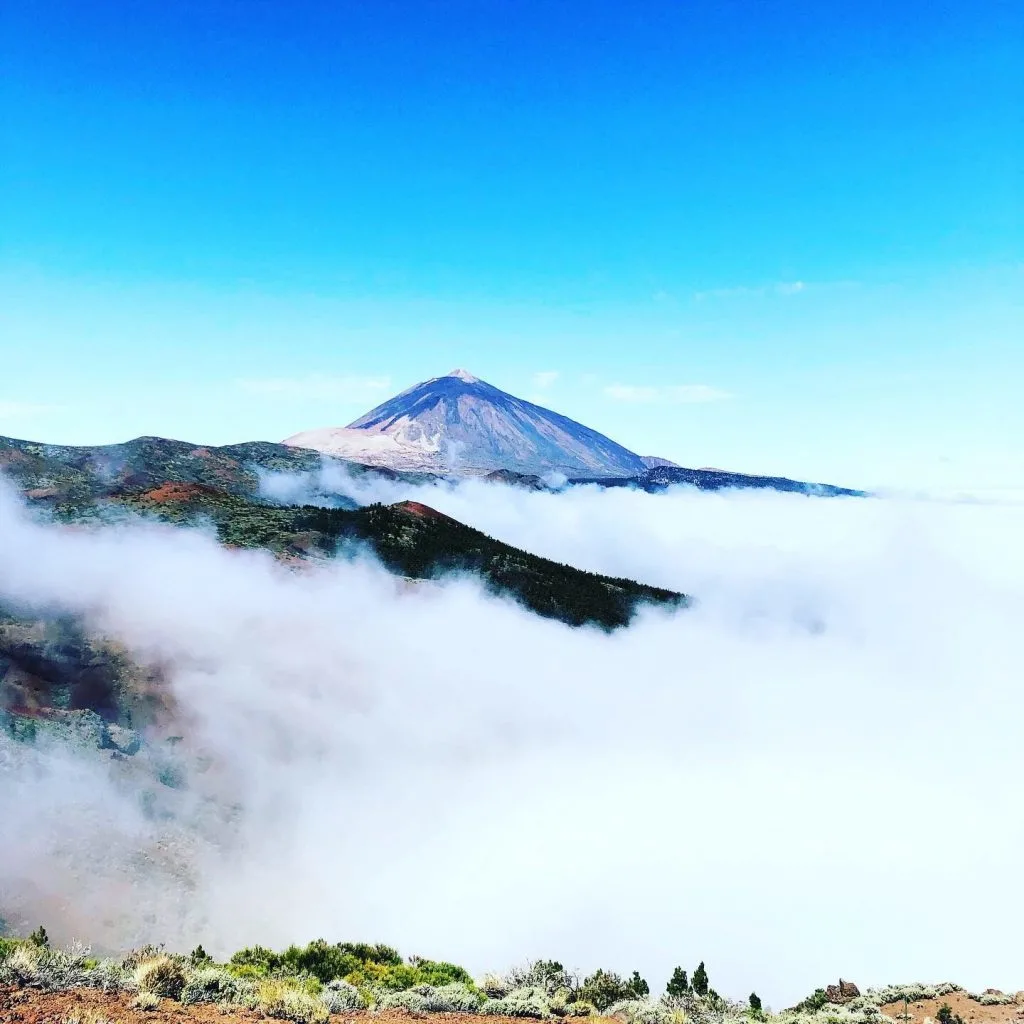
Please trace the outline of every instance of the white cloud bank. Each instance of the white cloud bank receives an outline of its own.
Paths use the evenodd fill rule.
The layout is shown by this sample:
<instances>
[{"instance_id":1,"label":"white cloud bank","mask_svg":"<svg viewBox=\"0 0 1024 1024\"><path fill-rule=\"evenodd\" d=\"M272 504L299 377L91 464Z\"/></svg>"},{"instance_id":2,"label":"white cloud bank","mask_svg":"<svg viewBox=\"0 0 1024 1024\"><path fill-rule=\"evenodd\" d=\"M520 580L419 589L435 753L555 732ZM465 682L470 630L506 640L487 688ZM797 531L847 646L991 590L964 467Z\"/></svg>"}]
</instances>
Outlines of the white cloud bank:
<instances>
[{"instance_id":1,"label":"white cloud bank","mask_svg":"<svg viewBox=\"0 0 1024 1024\"><path fill-rule=\"evenodd\" d=\"M170 666L173 688L190 721L190 741L216 756L213 770L198 776L171 826L145 822L102 776L55 765L35 776L8 757L1 801L0 880L3 899L33 883L51 931L124 935L114 904L153 938L217 948L325 937L379 940L482 970L540 955L585 968L639 969L659 989L674 965L706 960L716 989L737 997L754 989L779 1006L842 974L862 984L949 976L973 987L1022 987L1016 937L1024 900L1018 881L1024 826L1016 809L1023 763L1017 630L1024 611L1024 509L1009 507L817 500L778 494L571 490L557 495L469 484L453 488L385 488L361 498L414 495L501 538L574 564L687 590L699 599L693 611L649 614L613 636L542 621L463 582L402 592L370 564L341 564L310 574L291 574L260 555L225 552L198 534L148 529L106 533L60 532L30 525L6 496L0 506L0 596L83 612L143 658ZM118 890L115 875L141 845L178 859L192 886L171 887L152 867L132 889ZM160 886L154 923L146 925L147 877ZM89 887L57 868L90 863ZM234 801L241 809L227 826L210 812Z\"/></svg>"}]
</instances>

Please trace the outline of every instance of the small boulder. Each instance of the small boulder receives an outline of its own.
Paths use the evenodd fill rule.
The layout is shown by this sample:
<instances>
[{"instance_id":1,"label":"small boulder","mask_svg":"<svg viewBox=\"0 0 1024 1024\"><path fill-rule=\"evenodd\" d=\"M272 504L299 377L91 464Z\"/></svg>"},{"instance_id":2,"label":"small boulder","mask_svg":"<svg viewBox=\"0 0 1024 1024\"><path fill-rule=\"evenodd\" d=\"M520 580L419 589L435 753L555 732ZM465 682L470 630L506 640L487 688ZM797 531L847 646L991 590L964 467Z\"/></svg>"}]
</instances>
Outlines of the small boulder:
<instances>
[{"instance_id":1,"label":"small boulder","mask_svg":"<svg viewBox=\"0 0 1024 1024\"><path fill-rule=\"evenodd\" d=\"M831 1003L836 1004L842 1004L860 996L860 992L857 986L853 983L840 978L838 985L828 985L825 990L827 1000Z\"/></svg>"}]
</instances>

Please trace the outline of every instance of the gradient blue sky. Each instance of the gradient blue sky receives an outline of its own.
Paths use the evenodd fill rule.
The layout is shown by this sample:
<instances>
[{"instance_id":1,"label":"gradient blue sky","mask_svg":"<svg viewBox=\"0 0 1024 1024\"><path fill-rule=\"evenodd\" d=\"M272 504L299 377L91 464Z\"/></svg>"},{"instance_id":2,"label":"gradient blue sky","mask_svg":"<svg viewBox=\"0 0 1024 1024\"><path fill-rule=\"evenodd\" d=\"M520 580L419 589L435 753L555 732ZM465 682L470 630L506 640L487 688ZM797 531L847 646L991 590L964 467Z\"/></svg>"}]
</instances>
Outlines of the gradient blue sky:
<instances>
[{"instance_id":1,"label":"gradient blue sky","mask_svg":"<svg viewBox=\"0 0 1024 1024\"><path fill-rule=\"evenodd\" d=\"M685 462L869 485L892 483L981 490L1024 485L1024 8L1015 0L970 2L487 2L75 2L8 0L0 14L0 347L0 433L66 443L98 443L152 433L210 443L285 436L305 428L346 423L394 391L457 366L590 424L635 449Z\"/></svg>"}]
</instances>

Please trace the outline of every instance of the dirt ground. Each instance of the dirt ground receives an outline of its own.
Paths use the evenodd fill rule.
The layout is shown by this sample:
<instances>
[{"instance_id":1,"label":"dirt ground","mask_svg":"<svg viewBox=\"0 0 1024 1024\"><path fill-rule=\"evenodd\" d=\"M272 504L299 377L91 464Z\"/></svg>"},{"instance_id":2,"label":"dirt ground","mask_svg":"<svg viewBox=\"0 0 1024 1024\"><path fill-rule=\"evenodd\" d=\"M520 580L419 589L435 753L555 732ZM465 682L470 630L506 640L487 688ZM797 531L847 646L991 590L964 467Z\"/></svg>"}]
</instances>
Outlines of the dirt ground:
<instances>
[{"instance_id":1,"label":"dirt ground","mask_svg":"<svg viewBox=\"0 0 1024 1024\"><path fill-rule=\"evenodd\" d=\"M107 995L94 990L84 989L63 993L43 993L36 990L0 988L0 1024L63 1024L71 1017L85 1024L92 1024L102 1017L114 1024L239 1024L268 1024L268 1020L256 1012L234 1007L229 1010L210 1004L183 1005L171 1000L162 1000L158 1009L151 1011L138 1010L130 1006L133 998L130 994ZM409 1024L414 1020L429 1020L430 1024L523 1024L522 1019L451 1013L415 1014L400 1010L376 1012L372 1017L374 1024ZM371 1017L364 1011L352 1011L332 1016L330 1024L356 1024ZM596 1023L617 1024L605 1018L593 1018Z\"/></svg>"},{"instance_id":2,"label":"dirt ground","mask_svg":"<svg viewBox=\"0 0 1024 1024\"><path fill-rule=\"evenodd\" d=\"M1021 1002L1008 1005L985 1006L971 999L964 992L955 992L936 999L927 999L908 1004L907 1012L912 1019L907 1024L934 1024L937 1011L943 1003L948 1003L954 1014L958 1014L966 1024L1024 1024L1024 995L1021 996ZM882 1013L895 1019L904 1012L904 1005L901 1001L883 1006Z\"/></svg>"},{"instance_id":3,"label":"dirt ground","mask_svg":"<svg viewBox=\"0 0 1024 1024\"><path fill-rule=\"evenodd\" d=\"M0 988L0 1024L63 1024L70 1019L77 1019L82 1024L100 1024L99 1017L114 1024L264 1024L268 1022L260 1013L239 1008L224 1009L212 1004L182 1005L166 998L155 1011L144 1011L133 1008L131 994L106 995L95 990L85 989L62 993L43 993L35 990ZM904 1024L935 1024L938 1008L945 1003L968 1024L1024 1024L1024 993L1016 1004L984 1006L967 997L966 993L952 993L947 996L910 1003L907 1010L911 1020ZM430 1024L523 1024L521 1019L449 1013L415 1014L393 1009L372 1015L373 1024L409 1024L414 1020L429 1020ZM333 1015L331 1024L361 1024L370 1016L362 1010ZM903 1012L903 1002L886 1005L881 1012L896 1020ZM618 1024L606 1018L592 1018L592 1024Z\"/></svg>"}]
</instances>

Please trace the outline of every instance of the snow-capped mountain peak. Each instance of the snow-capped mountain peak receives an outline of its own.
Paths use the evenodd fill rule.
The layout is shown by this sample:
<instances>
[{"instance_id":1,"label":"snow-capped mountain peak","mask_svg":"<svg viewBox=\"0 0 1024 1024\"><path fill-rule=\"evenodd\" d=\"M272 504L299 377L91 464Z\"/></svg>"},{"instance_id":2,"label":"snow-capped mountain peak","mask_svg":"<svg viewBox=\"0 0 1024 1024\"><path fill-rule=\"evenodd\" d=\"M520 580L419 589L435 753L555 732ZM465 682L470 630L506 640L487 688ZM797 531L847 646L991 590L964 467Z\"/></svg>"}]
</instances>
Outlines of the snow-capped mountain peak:
<instances>
[{"instance_id":1,"label":"snow-capped mountain peak","mask_svg":"<svg viewBox=\"0 0 1024 1024\"><path fill-rule=\"evenodd\" d=\"M468 383L481 383L481 380L464 369L458 368L449 372L446 376L457 378Z\"/></svg>"}]
</instances>

